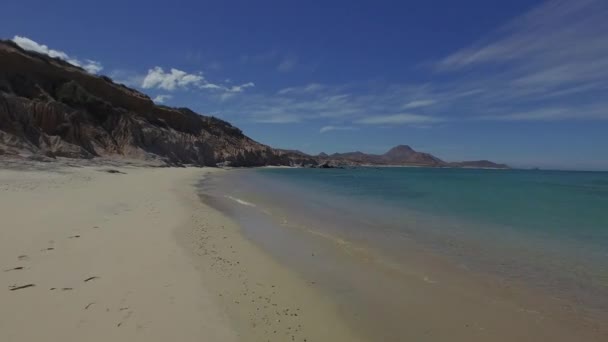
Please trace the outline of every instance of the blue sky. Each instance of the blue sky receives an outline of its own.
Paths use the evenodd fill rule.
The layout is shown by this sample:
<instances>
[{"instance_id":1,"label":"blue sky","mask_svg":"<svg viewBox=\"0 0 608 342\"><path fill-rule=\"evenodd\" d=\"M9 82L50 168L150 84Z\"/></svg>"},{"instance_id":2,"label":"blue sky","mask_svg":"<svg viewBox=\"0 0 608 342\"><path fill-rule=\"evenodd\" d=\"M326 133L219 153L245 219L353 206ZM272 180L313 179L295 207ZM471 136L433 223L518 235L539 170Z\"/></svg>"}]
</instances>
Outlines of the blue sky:
<instances>
[{"instance_id":1,"label":"blue sky","mask_svg":"<svg viewBox=\"0 0 608 342\"><path fill-rule=\"evenodd\" d=\"M310 153L354 151L380 153L395 145L406 144L448 160L489 159L521 167L584 169L608 169L608 2L604 0L507 1L469 0L381 1L109 1L97 2L4 0L2 6L1 37L13 39L25 47L54 55L139 89L165 105L190 107L200 113L218 116L237 125L255 140L277 147L297 149Z\"/></svg>"}]
</instances>

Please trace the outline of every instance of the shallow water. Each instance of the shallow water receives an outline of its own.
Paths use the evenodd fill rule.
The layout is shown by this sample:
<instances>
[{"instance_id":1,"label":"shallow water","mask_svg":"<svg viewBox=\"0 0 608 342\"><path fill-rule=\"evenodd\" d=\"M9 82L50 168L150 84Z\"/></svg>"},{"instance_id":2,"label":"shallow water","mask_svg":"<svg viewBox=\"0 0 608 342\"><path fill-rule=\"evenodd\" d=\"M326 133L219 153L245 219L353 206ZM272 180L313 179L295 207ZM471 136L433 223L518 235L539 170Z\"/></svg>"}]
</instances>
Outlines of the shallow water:
<instances>
[{"instance_id":1,"label":"shallow water","mask_svg":"<svg viewBox=\"0 0 608 342\"><path fill-rule=\"evenodd\" d=\"M202 190L212 203L241 222L246 235L281 260L341 299L345 312L354 321L368 321L376 314L387 316L386 322L376 327L388 339L405 336L408 332L400 330L400 318L407 313L397 301L390 301L407 285L396 279L403 275L430 284L437 281L429 270L436 266L432 255L442 256L464 272L489 275L501 284L520 284L576 306L576 310L589 310L602 313L608 312L608 173L404 168L361 168L327 170L305 169L264 169L235 171L206 181ZM384 294L376 292L378 284L382 285ZM365 315L356 312L363 307L367 310Z\"/></svg>"}]
</instances>

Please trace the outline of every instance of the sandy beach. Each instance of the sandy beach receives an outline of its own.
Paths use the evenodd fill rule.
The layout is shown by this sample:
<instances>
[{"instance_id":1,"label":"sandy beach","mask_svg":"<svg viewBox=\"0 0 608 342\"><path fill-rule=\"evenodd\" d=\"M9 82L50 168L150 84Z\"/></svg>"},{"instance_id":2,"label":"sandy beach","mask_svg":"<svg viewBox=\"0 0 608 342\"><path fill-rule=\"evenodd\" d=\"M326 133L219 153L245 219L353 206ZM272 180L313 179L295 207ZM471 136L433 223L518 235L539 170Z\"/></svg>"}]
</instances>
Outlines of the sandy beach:
<instances>
[{"instance_id":1,"label":"sandy beach","mask_svg":"<svg viewBox=\"0 0 608 342\"><path fill-rule=\"evenodd\" d=\"M0 215L2 222L0 237L0 339L7 342L30 341L269 341L357 341L338 317L335 310L313 286L281 266L240 235L237 226L218 212L204 205L199 200L193 185L214 169L182 168L107 167L101 166L70 167L51 164L20 166L15 164L0 169Z\"/></svg>"},{"instance_id":2,"label":"sandy beach","mask_svg":"<svg viewBox=\"0 0 608 342\"><path fill-rule=\"evenodd\" d=\"M578 312L548 303L543 296L492 283L471 273L457 270L429 253L417 252L410 246L406 275L391 271L387 273L364 250L323 238L309 244L306 231L288 233L301 240L308 256L301 256L302 261L312 260L351 282L329 291L330 275L303 273L246 236L238 222L211 206L206 193L199 188L201 180L227 171L209 168L164 168L118 163L72 164L64 161L57 163L7 163L0 168L0 304L0 342L32 341L357 341L394 340L394 335L419 341L451 340L455 341L572 340L600 341L605 335L601 322L587 321ZM298 259L297 243L293 242L291 253ZM361 298L348 296L363 293Z\"/></svg>"}]
</instances>

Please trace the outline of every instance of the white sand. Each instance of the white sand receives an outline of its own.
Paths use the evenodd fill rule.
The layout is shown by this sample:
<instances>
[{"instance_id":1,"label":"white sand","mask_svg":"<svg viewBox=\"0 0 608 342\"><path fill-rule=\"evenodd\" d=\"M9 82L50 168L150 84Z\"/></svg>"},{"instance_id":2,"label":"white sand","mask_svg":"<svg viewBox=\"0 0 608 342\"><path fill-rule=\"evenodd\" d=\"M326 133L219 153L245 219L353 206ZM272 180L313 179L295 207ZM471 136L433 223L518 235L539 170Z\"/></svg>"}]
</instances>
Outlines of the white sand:
<instances>
[{"instance_id":1,"label":"white sand","mask_svg":"<svg viewBox=\"0 0 608 342\"><path fill-rule=\"evenodd\" d=\"M348 327L338 318L337 311L312 286L280 266L240 235L237 227L219 213L199 202L193 186L209 169L141 168L115 168L125 174L104 173L107 167L89 166L40 170L0 169L0 342L33 341L236 341L355 341ZM29 284L36 286L14 290L10 289Z\"/></svg>"},{"instance_id":2,"label":"white sand","mask_svg":"<svg viewBox=\"0 0 608 342\"><path fill-rule=\"evenodd\" d=\"M211 293L206 291L191 258L178 245L173 235L175 228L185 223L188 214L178 201L173 179L198 176L202 171L194 169L120 169L127 174L113 174L97 171L101 168L71 168L58 172L0 171L0 268L0 341L233 341L235 335ZM32 287L10 292L9 287L36 284ZM9 270L21 266L23 270Z\"/></svg>"}]
</instances>

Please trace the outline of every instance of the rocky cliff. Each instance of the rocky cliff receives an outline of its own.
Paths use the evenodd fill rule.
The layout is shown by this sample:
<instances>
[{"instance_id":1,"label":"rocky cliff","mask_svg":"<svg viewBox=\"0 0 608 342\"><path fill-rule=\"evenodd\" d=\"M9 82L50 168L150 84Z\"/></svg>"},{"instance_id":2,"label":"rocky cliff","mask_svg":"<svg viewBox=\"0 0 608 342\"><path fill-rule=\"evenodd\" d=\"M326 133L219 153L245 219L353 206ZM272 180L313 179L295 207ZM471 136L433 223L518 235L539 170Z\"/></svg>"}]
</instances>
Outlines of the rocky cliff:
<instances>
[{"instance_id":1,"label":"rocky cliff","mask_svg":"<svg viewBox=\"0 0 608 342\"><path fill-rule=\"evenodd\" d=\"M190 164L212 166L222 163L229 163L235 166L289 165L292 161L287 154L256 142L244 135L239 129L220 119L199 115L188 109L158 106L146 95L113 82L109 78L92 75L79 68L58 59L24 50L9 41L0 41L0 153L20 153L43 154L50 157L91 158L98 156L121 156L137 159L158 159L171 164Z\"/></svg>"}]
</instances>

